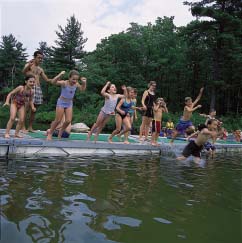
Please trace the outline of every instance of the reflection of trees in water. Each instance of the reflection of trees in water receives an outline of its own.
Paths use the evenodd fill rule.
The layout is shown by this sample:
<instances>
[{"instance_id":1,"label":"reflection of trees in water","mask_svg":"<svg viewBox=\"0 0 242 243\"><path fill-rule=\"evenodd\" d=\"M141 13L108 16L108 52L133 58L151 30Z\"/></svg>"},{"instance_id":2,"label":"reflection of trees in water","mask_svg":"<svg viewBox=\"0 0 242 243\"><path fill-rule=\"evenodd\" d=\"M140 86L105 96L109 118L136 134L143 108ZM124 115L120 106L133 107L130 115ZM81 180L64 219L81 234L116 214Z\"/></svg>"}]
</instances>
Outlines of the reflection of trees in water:
<instances>
[{"instance_id":1,"label":"reflection of trees in water","mask_svg":"<svg viewBox=\"0 0 242 243\"><path fill-rule=\"evenodd\" d=\"M88 225L96 230L102 230L108 216L111 215L125 216L129 215L130 208L136 214L135 210L140 210L140 208L145 212L149 211L152 204L154 188L159 184L159 159L155 158L154 159L146 157L136 157L134 162L134 158L126 158L112 159L112 163L102 164L101 169L99 165L92 168L96 172L88 172L96 178L89 178L86 185L88 189L87 194L95 198L96 202L90 204L90 208L96 212L97 214L94 221ZM96 184L92 184L93 181ZM121 230L119 234L122 234ZM107 232L108 236L109 232Z\"/></svg>"},{"instance_id":2,"label":"reflection of trees in water","mask_svg":"<svg viewBox=\"0 0 242 243\"><path fill-rule=\"evenodd\" d=\"M50 171L48 168L42 167L36 161L33 163L23 163L23 160L17 161L14 160L9 162L8 180L9 184L6 192L11 198L6 205L3 206L2 211L9 222L14 222L21 233L29 235L34 242L40 241L42 239L49 240L47 239L58 240L58 233L57 229L62 225L64 221L60 214L60 212L63 202L59 199L64 195L63 186L63 173L62 169ZM14 177L10 174L15 172Z\"/></svg>"}]
</instances>

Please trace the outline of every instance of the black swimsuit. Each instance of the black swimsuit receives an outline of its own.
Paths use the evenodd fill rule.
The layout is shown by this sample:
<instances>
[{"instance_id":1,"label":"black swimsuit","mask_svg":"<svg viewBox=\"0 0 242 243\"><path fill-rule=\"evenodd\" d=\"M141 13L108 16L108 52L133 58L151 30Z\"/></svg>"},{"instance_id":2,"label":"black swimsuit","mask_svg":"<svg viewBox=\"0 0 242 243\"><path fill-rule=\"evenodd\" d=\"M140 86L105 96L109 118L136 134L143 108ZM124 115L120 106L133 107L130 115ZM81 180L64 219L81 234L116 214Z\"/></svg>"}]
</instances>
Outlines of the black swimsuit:
<instances>
[{"instance_id":1,"label":"black swimsuit","mask_svg":"<svg viewBox=\"0 0 242 243\"><path fill-rule=\"evenodd\" d=\"M153 118L153 105L155 101L155 95L150 94L148 90L147 93L148 91L148 95L146 97L144 102L147 108L147 109L148 110L144 111L143 116L144 116L148 117Z\"/></svg>"}]
</instances>

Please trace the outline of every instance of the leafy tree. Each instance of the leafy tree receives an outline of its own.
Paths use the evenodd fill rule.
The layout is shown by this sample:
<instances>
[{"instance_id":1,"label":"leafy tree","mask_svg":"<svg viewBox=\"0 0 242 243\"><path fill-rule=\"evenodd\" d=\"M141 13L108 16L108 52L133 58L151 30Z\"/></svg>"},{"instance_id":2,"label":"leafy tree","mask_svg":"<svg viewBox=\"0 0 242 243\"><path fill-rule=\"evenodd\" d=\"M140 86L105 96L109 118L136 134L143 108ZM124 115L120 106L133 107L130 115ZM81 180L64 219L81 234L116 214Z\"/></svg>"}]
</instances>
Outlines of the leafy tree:
<instances>
[{"instance_id":1,"label":"leafy tree","mask_svg":"<svg viewBox=\"0 0 242 243\"><path fill-rule=\"evenodd\" d=\"M193 27L193 32L198 34L198 39L201 35L199 34L203 33L207 40L207 46L210 50L210 57L211 61L210 63L212 68L211 72L212 78L210 81L211 85L211 99L210 108L214 108L216 101L216 95L219 102L220 113L234 111L235 106L238 114L241 99L237 99L241 96L242 74L242 47L241 42L242 38L242 10L241 1L237 0L202 0L204 1L192 2L184 2L191 7L192 15L199 18L203 17L207 17L208 19L196 22Z\"/></svg>"}]
</instances>

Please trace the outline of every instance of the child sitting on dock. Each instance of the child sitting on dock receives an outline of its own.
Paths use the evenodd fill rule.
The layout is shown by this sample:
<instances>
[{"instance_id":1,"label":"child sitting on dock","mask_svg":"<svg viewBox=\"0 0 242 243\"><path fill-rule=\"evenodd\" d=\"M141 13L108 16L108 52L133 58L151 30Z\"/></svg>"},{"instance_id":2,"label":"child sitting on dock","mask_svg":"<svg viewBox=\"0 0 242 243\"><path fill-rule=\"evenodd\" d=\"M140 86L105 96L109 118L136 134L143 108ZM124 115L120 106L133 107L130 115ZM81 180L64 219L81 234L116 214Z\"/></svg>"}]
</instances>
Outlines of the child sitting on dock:
<instances>
[{"instance_id":1,"label":"child sitting on dock","mask_svg":"<svg viewBox=\"0 0 242 243\"><path fill-rule=\"evenodd\" d=\"M155 146L159 146L158 145L157 141L161 131L162 125L162 116L163 112L168 112L168 110L165 103L163 98L158 98L155 102L154 107L153 105L153 110L154 118L152 122L152 134L151 145Z\"/></svg>"},{"instance_id":2,"label":"child sitting on dock","mask_svg":"<svg viewBox=\"0 0 242 243\"><path fill-rule=\"evenodd\" d=\"M15 137L19 138L23 138L22 137L19 133L22 128L23 125L25 120L25 106L29 104L29 105L34 113L36 110L35 106L34 106L32 98L33 98L33 92L32 90L35 84L35 78L33 75L29 75L25 77L25 82L24 84L19 86L13 90L8 94L5 102L3 106L10 106L10 117L8 122L7 125L5 133L5 138L10 138L10 133L9 135L10 130L12 127L16 117L16 116L18 112L18 121L15 132ZM10 104L10 98L12 98L11 105Z\"/></svg>"},{"instance_id":3,"label":"child sitting on dock","mask_svg":"<svg viewBox=\"0 0 242 243\"><path fill-rule=\"evenodd\" d=\"M196 110L202 106L200 105L195 106L201 98L204 88L201 88L198 96L197 97L194 102L193 102L191 97L186 97L185 100L185 105L183 113L183 115L180 119L174 131L173 130L172 138L170 142L171 143L173 143L178 134L184 134L186 130L190 130L195 131L195 128L190 120L192 116L192 112Z\"/></svg>"},{"instance_id":4,"label":"child sitting on dock","mask_svg":"<svg viewBox=\"0 0 242 243\"><path fill-rule=\"evenodd\" d=\"M115 115L115 108L117 104L118 99L123 98L126 94L126 87L124 84L122 87L124 94L116 94L117 90L115 84L111 84L111 83L112 82L108 81L107 82L103 88L102 87L101 94L104 98L105 96L105 101L104 105L101 109L96 121L93 125L90 131L88 132L87 141L89 141L91 136L94 131L96 132L94 139L95 143L97 140L99 135L106 124L109 121L110 117Z\"/></svg>"},{"instance_id":5,"label":"child sitting on dock","mask_svg":"<svg viewBox=\"0 0 242 243\"><path fill-rule=\"evenodd\" d=\"M47 136L47 140L51 140L52 139L52 135L54 131L62 119L64 114L65 114L65 121L62 126L58 134L58 138L61 138L62 136L63 131L68 127L72 120L73 98L75 94L77 87L80 91L84 91L86 88L86 78L84 77L81 78L82 84L79 84L78 80L79 80L80 75L78 71L74 70L73 70L69 72L69 79L67 80L59 80L59 79L63 74L64 76L65 71L63 71L55 77L52 81L52 83L61 86L61 92L60 96L57 101L56 110L56 115L55 119L52 123L49 131Z\"/></svg>"},{"instance_id":6,"label":"child sitting on dock","mask_svg":"<svg viewBox=\"0 0 242 243\"><path fill-rule=\"evenodd\" d=\"M178 157L177 156L177 160L184 160L191 155L193 155L195 163L199 163L201 157L200 153L204 146L207 141L211 138L214 140L212 141L216 141L217 131L216 133L218 123L216 119L210 119L207 123L207 127L206 125L202 125L204 126L199 128L201 129L197 131L197 138L194 140L190 140L189 142L184 149L182 153L182 156Z\"/></svg>"},{"instance_id":7,"label":"child sitting on dock","mask_svg":"<svg viewBox=\"0 0 242 243\"><path fill-rule=\"evenodd\" d=\"M65 118L65 114L63 114L63 117L61 121L58 125L54 131L52 135L53 137L57 137L59 136L59 132L61 129L66 119ZM71 131L71 122L65 129L62 134L61 137L62 138L69 138ZM46 132L46 137L50 131L50 130L49 128Z\"/></svg>"}]
</instances>

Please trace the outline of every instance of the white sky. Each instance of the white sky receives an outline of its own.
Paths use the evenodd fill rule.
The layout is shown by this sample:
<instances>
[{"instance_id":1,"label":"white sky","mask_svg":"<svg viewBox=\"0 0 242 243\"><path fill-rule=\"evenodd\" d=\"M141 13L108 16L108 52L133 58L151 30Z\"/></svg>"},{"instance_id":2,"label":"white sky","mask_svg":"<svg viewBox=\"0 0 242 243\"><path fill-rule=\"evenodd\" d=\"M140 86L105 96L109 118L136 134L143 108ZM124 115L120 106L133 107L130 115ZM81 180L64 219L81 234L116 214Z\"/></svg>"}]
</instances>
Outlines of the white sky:
<instances>
[{"instance_id":1,"label":"white sky","mask_svg":"<svg viewBox=\"0 0 242 243\"><path fill-rule=\"evenodd\" d=\"M110 35L124 31L129 27L129 22L135 22L144 26L148 22L154 22L157 17L169 16L175 16L174 22L176 26L183 26L190 22L193 18L189 11L189 7L183 5L183 0L0 0L0 36L5 35L13 34L17 40L21 42L27 50L28 55L32 55L38 46L40 41L46 41L49 46L55 45L54 41L57 39L56 30L58 30L58 25L65 27L67 23L67 19L74 14L76 18L82 25L82 29L84 32L84 38L88 38L84 50L90 51L94 50L101 39Z\"/></svg>"}]
</instances>

